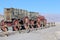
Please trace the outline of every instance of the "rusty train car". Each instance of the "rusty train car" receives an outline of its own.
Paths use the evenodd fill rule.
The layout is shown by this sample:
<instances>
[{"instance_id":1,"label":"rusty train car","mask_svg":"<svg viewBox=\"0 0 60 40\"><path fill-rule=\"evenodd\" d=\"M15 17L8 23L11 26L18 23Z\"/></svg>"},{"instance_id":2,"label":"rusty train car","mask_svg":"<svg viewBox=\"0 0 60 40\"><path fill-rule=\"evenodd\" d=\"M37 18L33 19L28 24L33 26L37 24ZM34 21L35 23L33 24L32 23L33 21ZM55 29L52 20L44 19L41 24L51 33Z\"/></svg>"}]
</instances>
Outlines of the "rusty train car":
<instances>
[{"instance_id":1,"label":"rusty train car","mask_svg":"<svg viewBox=\"0 0 60 40\"><path fill-rule=\"evenodd\" d=\"M35 20L33 19L29 19L29 17L25 16L27 17L25 17L22 19L12 19L12 21L6 21L2 20L0 23L1 29L3 31L8 31L8 27L12 27L13 31L16 31L22 29L20 30L25 29L26 29L26 30L30 28L36 28L45 27L47 23L47 21L44 16L38 16Z\"/></svg>"}]
</instances>

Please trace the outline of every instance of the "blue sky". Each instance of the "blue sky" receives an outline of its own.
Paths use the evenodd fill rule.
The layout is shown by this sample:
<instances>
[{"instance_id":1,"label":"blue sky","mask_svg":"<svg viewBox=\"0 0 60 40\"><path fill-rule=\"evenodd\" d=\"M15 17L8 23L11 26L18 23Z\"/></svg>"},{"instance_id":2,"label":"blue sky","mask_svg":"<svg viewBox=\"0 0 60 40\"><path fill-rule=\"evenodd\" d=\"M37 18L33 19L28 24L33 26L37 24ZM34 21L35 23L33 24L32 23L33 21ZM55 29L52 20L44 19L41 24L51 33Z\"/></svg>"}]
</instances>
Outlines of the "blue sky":
<instances>
[{"instance_id":1,"label":"blue sky","mask_svg":"<svg viewBox=\"0 0 60 40\"><path fill-rule=\"evenodd\" d=\"M60 0L0 0L0 14L4 14L4 8L9 8L13 7L14 8L25 9L25 10L38 12L42 15L44 15L47 19L49 21L60 21L60 15L59 17L60 11Z\"/></svg>"},{"instance_id":2,"label":"blue sky","mask_svg":"<svg viewBox=\"0 0 60 40\"><path fill-rule=\"evenodd\" d=\"M30 11L34 11L39 12L42 14L46 14L44 13L51 14L60 14L60 0L0 0L0 14L3 13L4 13L4 8L10 8L10 7L23 9Z\"/></svg>"}]
</instances>

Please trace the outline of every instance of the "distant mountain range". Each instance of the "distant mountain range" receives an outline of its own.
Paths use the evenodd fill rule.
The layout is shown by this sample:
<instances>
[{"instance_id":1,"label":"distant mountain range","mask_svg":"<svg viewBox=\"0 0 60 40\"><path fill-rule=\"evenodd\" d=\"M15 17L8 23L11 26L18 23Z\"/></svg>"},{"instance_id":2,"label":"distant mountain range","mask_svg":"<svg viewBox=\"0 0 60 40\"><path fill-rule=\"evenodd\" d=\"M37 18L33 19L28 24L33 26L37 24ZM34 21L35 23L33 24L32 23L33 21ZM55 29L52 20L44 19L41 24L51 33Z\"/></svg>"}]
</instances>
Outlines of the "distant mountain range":
<instances>
[{"instance_id":1,"label":"distant mountain range","mask_svg":"<svg viewBox=\"0 0 60 40\"><path fill-rule=\"evenodd\" d=\"M41 14L45 16L48 22L60 22L60 14Z\"/></svg>"}]
</instances>

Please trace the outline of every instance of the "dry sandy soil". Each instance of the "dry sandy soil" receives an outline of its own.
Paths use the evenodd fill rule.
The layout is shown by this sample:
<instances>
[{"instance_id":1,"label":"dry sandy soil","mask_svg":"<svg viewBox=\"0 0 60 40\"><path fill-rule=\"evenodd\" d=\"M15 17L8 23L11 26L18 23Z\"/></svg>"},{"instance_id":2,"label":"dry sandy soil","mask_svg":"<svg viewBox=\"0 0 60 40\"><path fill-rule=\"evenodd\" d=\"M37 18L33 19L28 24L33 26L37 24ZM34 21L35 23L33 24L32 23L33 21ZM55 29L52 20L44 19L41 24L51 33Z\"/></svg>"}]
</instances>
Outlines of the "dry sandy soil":
<instances>
[{"instance_id":1,"label":"dry sandy soil","mask_svg":"<svg viewBox=\"0 0 60 40\"><path fill-rule=\"evenodd\" d=\"M0 40L59 40L60 36L60 26L54 26L56 27L52 27L40 30L29 32L31 33L20 33L22 34L17 33L13 35L6 37L0 37Z\"/></svg>"}]
</instances>

